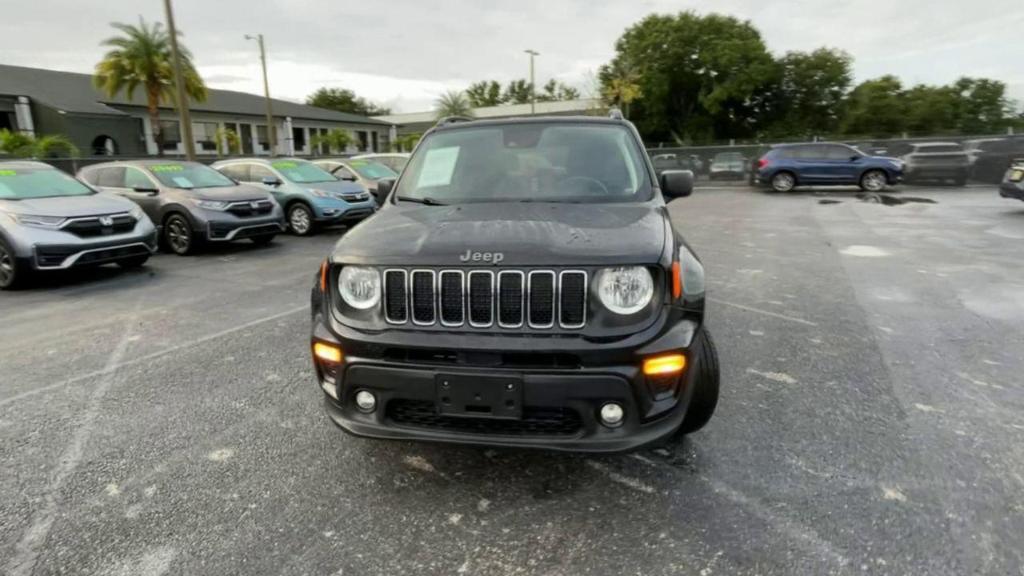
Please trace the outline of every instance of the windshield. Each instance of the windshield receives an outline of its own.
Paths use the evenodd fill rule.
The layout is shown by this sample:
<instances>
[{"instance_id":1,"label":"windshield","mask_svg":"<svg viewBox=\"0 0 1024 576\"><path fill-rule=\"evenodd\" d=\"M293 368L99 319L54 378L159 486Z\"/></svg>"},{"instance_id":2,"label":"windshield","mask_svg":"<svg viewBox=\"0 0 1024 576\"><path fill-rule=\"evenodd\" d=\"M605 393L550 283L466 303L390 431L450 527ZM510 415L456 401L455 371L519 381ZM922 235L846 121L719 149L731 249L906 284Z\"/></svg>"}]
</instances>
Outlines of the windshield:
<instances>
[{"instance_id":1,"label":"windshield","mask_svg":"<svg viewBox=\"0 0 1024 576\"><path fill-rule=\"evenodd\" d=\"M286 180L295 183L305 184L306 183L315 183L332 182L337 180L337 178L317 165L307 162L289 160L287 161L275 161L271 163L271 166L278 170Z\"/></svg>"},{"instance_id":2,"label":"windshield","mask_svg":"<svg viewBox=\"0 0 1024 576\"><path fill-rule=\"evenodd\" d=\"M0 168L0 199L20 199L91 195L94 191L74 178L56 169L19 169Z\"/></svg>"},{"instance_id":3,"label":"windshield","mask_svg":"<svg viewBox=\"0 0 1024 576\"><path fill-rule=\"evenodd\" d=\"M167 163L150 165L146 168L165 186L184 189L227 187L236 186L235 182L210 167L196 163Z\"/></svg>"},{"instance_id":4,"label":"windshield","mask_svg":"<svg viewBox=\"0 0 1024 576\"><path fill-rule=\"evenodd\" d=\"M633 135L620 125L577 125L553 123L520 123L507 125L474 127L434 133L422 142L403 173L397 192L399 199L432 200L444 203L522 201L563 202L623 202L648 200L652 194L645 165Z\"/></svg>"},{"instance_id":5,"label":"windshield","mask_svg":"<svg viewBox=\"0 0 1024 576\"><path fill-rule=\"evenodd\" d=\"M377 162L366 160L350 160L348 165L363 177L373 180L380 180L386 178L395 178L398 174L386 166Z\"/></svg>"}]
</instances>

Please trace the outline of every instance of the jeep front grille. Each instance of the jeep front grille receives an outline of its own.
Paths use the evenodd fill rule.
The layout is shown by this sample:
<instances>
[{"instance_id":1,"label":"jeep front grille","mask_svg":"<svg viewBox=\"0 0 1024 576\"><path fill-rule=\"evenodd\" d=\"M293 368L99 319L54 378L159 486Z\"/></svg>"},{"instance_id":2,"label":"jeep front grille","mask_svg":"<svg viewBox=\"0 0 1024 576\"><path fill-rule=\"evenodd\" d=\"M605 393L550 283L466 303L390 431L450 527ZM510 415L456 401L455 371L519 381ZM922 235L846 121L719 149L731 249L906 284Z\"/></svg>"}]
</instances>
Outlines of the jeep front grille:
<instances>
[{"instance_id":1,"label":"jeep front grille","mask_svg":"<svg viewBox=\"0 0 1024 576\"><path fill-rule=\"evenodd\" d=\"M527 327L533 329L548 329L558 326L564 329L581 329L586 323L587 273L579 270L528 270L473 270L389 269L384 271L384 316L390 324L412 323L419 326L439 325L446 327L468 326L475 328L498 327L508 329Z\"/></svg>"}]
</instances>

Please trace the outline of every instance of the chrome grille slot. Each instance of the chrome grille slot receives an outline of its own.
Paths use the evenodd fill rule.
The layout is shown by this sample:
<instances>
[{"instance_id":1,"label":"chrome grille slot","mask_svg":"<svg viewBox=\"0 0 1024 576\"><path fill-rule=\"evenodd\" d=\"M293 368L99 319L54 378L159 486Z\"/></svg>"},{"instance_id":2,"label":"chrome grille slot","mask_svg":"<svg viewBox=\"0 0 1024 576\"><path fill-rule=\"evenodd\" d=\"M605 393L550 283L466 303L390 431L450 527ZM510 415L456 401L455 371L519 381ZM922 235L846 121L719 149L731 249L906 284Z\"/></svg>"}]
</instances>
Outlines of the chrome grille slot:
<instances>
[{"instance_id":1,"label":"chrome grille slot","mask_svg":"<svg viewBox=\"0 0 1024 576\"><path fill-rule=\"evenodd\" d=\"M435 323L435 273L431 270L414 270L411 275L412 299L412 317L413 323L421 325L429 325Z\"/></svg>"},{"instance_id":2,"label":"chrome grille slot","mask_svg":"<svg viewBox=\"0 0 1024 576\"><path fill-rule=\"evenodd\" d=\"M464 324L464 272L455 270L446 270L439 273L440 307L440 319L442 324L446 326L458 326Z\"/></svg>"},{"instance_id":3,"label":"chrome grille slot","mask_svg":"<svg viewBox=\"0 0 1024 576\"><path fill-rule=\"evenodd\" d=\"M524 298L524 273L520 271L503 271L498 274L498 326L505 328L517 328L523 326Z\"/></svg>"},{"instance_id":4,"label":"chrome grille slot","mask_svg":"<svg viewBox=\"0 0 1024 576\"><path fill-rule=\"evenodd\" d=\"M407 274L405 270L386 270L384 274L384 287L385 297L384 301L385 311L385 319L391 323L405 323L408 319L408 310L407 303L408 299Z\"/></svg>"},{"instance_id":5,"label":"chrome grille slot","mask_svg":"<svg viewBox=\"0 0 1024 576\"><path fill-rule=\"evenodd\" d=\"M488 327L494 323L493 315L494 301L494 273L490 271L472 271L468 275L469 309L469 324L474 327Z\"/></svg>"},{"instance_id":6,"label":"chrome grille slot","mask_svg":"<svg viewBox=\"0 0 1024 576\"><path fill-rule=\"evenodd\" d=\"M496 325L503 329L529 328L535 330L558 328L575 330L585 326L587 307L587 272L580 270L533 270L528 272L520 270L477 270L387 269L383 271L384 288L382 306L385 319L390 324L412 323L421 326L440 325L446 327L488 328Z\"/></svg>"}]
</instances>

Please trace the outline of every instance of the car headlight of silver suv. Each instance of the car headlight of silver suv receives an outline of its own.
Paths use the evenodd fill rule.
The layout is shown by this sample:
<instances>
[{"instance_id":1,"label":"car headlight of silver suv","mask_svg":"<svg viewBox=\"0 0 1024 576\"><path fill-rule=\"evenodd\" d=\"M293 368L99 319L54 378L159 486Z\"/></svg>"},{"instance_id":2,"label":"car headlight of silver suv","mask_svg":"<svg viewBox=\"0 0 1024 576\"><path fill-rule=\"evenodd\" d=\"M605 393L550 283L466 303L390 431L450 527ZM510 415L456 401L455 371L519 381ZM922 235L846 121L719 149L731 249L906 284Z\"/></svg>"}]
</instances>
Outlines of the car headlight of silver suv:
<instances>
[{"instance_id":1,"label":"car headlight of silver suv","mask_svg":"<svg viewBox=\"0 0 1024 576\"><path fill-rule=\"evenodd\" d=\"M647 268L640 266L607 268L600 272L597 284L598 295L603 305L609 310L617 314L626 315L637 313L649 304L653 296L654 288L652 276Z\"/></svg>"},{"instance_id":2,"label":"car headlight of silver suv","mask_svg":"<svg viewBox=\"0 0 1024 576\"><path fill-rule=\"evenodd\" d=\"M13 213L9 214L21 225L52 229L58 228L66 219L65 217L36 215Z\"/></svg>"},{"instance_id":3,"label":"car headlight of silver suv","mask_svg":"<svg viewBox=\"0 0 1024 576\"><path fill-rule=\"evenodd\" d=\"M197 206L201 208L216 211L225 211L229 205L229 203L224 201L220 201L197 199L192 199L192 202Z\"/></svg>"},{"instance_id":4,"label":"car headlight of silver suv","mask_svg":"<svg viewBox=\"0 0 1024 576\"><path fill-rule=\"evenodd\" d=\"M381 294L381 280L379 272L372 268L357 266L345 266L339 275L338 290L345 304L357 310L366 310L375 306L380 302Z\"/></svg>"}]
</instances>

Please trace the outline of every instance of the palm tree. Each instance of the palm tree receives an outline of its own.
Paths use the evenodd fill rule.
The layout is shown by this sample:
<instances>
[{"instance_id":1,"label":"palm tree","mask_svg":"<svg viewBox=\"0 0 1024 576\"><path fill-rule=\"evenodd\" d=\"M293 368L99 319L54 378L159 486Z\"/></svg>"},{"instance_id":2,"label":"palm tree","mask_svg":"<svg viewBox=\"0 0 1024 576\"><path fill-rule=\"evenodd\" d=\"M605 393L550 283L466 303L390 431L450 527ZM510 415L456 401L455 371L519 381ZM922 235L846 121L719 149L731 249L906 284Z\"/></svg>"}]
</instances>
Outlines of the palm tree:
<instances>
[{"instance_id":1,"label":"palm tree","mask_svg":"<svg viewBox=\"0 0 1024 576\"><path fill-rule=\"evenodd\" d=\"M155 23L150 26L140 17L138 26L114 22L110 25L124 34L109 38L100 44L111 48L96 66L93 80L95 87L112 98L123 91L127 99L131 100L136 89L141 87L145 93L148 112L159 155L163 153L163 134L160 126L159 107L162 103L176 103L170 41L169 35L160 23ZM191 53L179 43L178 47L182 68L182 76L187 97L200 102L206 99L207 89L192 62Z\"/></svg>"},{"instance_id":2,"label":"palm tree","mask_svg":"<svg viewBox=\"0 0 1024 576\"><path fill-rule=\"evenodd\" d=\"M473 117L473 109L467 97L462 92L456 91L448 91L439 98L436 102L436 115L437 119L453 116Z\"/></svg>"},{"instance_id":3,"label":"palm tree","mask_svg":"<svg viewBox=\"0 0 1024 576\"><path fill-rule=\"evenodd\" d=\"M602 68L601 74L604 86L602 88L602 97L610 105L622 107L625 117L629 118L629 110L630 104L642 96L642 91L639 84L640 76L634 67L616 61Z\"/></svg>"}]
</instances>

